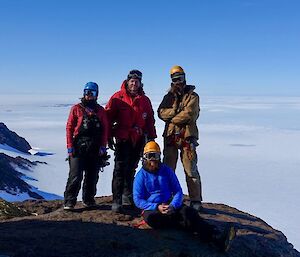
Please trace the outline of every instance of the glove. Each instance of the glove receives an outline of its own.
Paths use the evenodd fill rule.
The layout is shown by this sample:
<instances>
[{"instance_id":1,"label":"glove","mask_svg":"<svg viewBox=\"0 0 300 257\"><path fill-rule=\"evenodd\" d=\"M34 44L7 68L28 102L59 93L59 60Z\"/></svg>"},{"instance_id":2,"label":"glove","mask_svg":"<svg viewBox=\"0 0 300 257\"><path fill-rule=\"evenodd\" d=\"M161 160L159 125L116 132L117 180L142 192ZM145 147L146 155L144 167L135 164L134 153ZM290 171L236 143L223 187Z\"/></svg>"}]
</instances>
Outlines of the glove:
<instances>
[{"instance_id":1,"label":"glove","mask_svg":"<svg viewBox=\"0 0 300 257\"><path fill-rule=\"evenodd\" d=\"M175 207L174 209L173 205L170 204L168 207L167 214L170 215L174 213L175 211Z\"/></svg>"},{"instance_id":2,"label":"glove","mask_svg":"<svg viewBox=\"0 0 300 257\"><path fill-rule=\"evenodd\" d=\"M102 156L106 154L107 152L107 148L103 146L101 146L99 150L99 156Z\"/></svg>"},{"instance_id":3,"label":"glove","mask_svg":"<svg viewBox=\"0 0 300 257\"><path fill-rule=\"evenodd\" d=\"M108 161L110 157L110 154L109 156L105 150L104 154L100 155L98 159L99 163L98 162L101 173L102 171L103 173L103 168L106 166L110 165L110 163ZM106 148L105 149L106 151Z\"/></svg>"},{"instance_id":4,"label":"glove","mask_svg":"<svg viewBox=\"0 0 300 257\"><path fill-rule=\"evenodd\" d=\"M183 90L184 86L182 84L172 83L171 82L171 87L170 92L173 93L173 94L178 96L178 97L182 96L183 92Z\"/></svg>"},{"instance_id":5,"label":"glove","mask_svg":"<svg viewBox=\"0 0 300 257\"><path fill-rule=\"evenodd\" d=\"M74 149L72 148L67 148L68 157L69 156L71 156L72 158L74 151Z\"/></svg>"}]
</instances>

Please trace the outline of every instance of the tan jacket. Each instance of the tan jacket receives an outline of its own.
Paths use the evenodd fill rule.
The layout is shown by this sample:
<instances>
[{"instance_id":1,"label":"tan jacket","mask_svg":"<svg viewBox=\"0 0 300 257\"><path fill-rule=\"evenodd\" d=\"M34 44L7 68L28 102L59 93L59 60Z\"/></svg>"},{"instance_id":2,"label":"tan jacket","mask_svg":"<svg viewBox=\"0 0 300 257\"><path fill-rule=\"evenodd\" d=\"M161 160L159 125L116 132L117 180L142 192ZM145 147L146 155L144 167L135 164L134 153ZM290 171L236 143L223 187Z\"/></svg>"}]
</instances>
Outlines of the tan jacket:
<instances>
[{"instance_id":1,"label":"tan jacket","mask_svg":"<svg viewBox=\"0 0 300 257\"><path fill-rule=\"evenodd\" d=\"M198 129L196 123L197 118L198 120L200 109L199 102L200 100L198 94L194 92L195 86L190 85L186 85L183 96L179 100L173 93L169 92L165 95L158 109L158 117L164 121L165 121L165 127L163 137L167 137L175 134L179 134L183 132L183 138L185 139L189 137L192 137L196 139L199 139Z\"/></svg>"}]
</instances>

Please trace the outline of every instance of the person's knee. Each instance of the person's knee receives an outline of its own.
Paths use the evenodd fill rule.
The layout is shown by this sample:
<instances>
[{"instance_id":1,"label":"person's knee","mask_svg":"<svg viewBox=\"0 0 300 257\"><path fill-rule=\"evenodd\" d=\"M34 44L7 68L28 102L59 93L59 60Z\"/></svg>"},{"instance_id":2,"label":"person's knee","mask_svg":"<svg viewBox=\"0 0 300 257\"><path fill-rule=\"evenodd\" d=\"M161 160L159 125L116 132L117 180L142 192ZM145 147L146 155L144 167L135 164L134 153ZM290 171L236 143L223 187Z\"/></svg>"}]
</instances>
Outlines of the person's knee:
<instances>
[{"instance_id":1,"label":"person's knee","mask_svg":"<svg viewBox=\"0 0 300 257\"><path fill-rule=\"evenodd\" d=\"M158 216L159 215L153 214L149 214L151 215L148 215L144 218L146 223L151 227L155 229L163 228L162 227L162 225L160 220Z\"/></svg>"},{"instance_id":2,"label":"person's knee","mask_svg":"<svg viewBox=\"0 0 300 257\"><path fill-rule=\"evenodd\" d=\"M154 228L157 228L157 220L153 215L149 215L146 219L145 217L145 221L150 227Z\"/></svg>"},{"instance_id":3,"label":"person's knee","mask_svg":"<svg viewBox=\"0 0 300 257\"><path fill-rule=\"evenodd\" d=\"M74 173L70 175L69 180L70 178L70 183L72 184L76 184L81 182L83 178L83 174L81 173Z\"/></svg>"}]
</instances>

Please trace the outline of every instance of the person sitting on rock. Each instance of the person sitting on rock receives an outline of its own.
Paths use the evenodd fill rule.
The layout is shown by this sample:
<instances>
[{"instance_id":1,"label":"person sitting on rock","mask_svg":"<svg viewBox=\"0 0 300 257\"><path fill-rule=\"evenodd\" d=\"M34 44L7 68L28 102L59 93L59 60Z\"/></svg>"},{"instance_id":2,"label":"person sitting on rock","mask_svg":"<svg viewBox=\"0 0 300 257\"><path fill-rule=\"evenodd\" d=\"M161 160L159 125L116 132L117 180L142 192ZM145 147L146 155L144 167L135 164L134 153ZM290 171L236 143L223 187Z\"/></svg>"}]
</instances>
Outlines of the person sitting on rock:
<instances>
[{"instance_id":1,"label":"person sitting on rock","mask_svg":"<svg viewBox=\"0 0 300 257\"><path fill-rule=\"evenodd\" d=\"M198 211L193 208L183 204L183 192L177 177L173 170L161 162L161 153L159 145L155 141L150 141L145 145L143 153L143 160L142 167L137 174L134 180L133 191L133 197L135 205L139 208L143 210L143 217L145 222L151 227L156 229L165 228L182 228L191 232L196 232L203 241L212 242L222 251L226 251L229 249L230 243L235 236L235 229L231 226L227 226L223 233L218 232L215 227L207 222L199 216Z\"/></svg>"}]
</instances>

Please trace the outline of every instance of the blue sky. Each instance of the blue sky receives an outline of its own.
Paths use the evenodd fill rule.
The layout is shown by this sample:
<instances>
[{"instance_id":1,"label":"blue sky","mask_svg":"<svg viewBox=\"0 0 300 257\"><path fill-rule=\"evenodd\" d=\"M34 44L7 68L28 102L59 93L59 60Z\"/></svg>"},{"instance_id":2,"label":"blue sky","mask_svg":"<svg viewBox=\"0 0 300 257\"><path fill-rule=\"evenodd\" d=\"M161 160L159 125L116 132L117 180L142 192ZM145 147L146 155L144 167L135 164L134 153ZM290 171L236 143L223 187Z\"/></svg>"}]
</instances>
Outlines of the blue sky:
<instances>
[{"instance_id":1,"label":"blue sky","mask_svg":"<svg viewBox=\"0 0 300 257\"><path fill-rule=\"evenodd\" d=\"M163 94L169 86L169 70L172 65L179 64L186 70L188 83L196 85L198 94L215 95L286 95L291 96L300 95L300 0L202 0L172 1L160 0L144 1L36 0L0 0L0 83L1 93L64 93L81 94L83 84L89 80L99 83L102 94L111 94L117 90L130 69L140 69L144 75L143 80L147 94Z\"/></svg>"}]
</instances>

